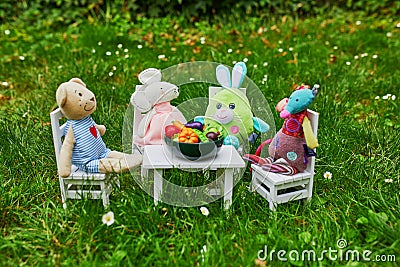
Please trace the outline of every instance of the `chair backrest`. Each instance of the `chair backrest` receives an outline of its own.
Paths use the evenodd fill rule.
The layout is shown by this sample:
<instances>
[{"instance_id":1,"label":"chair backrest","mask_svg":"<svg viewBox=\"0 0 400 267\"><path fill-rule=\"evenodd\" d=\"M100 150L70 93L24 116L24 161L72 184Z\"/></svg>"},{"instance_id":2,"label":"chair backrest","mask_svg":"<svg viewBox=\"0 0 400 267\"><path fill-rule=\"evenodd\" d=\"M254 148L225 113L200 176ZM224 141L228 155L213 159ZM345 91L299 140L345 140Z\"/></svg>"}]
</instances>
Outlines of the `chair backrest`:
<instances>
[{"instance_id":1,"label":"chair backrest","mask_svg":"<svg viewBox=\"0 0 400 267\"><path fill-rule=\"evenodd\" d=\"M133 136L136 132L137 134L139 124L141 120L145 117L145 114L142 114L140 110L135 107L134 108L133 128ZM140 88L145 85L136 85L135 89L136 91L140 89Z\"/></svg>"},{"instance_id":2,"label":"chair backrest","mask_svg":"<svg viewBox=\"0 0 400 267\"><path fill-rule=\"evenodd\" d=\"M312 131L315 137L317 138L318 128L319 113L315 111L308 109L307 111L307 115L311 123ZM309 160L308 165L306 170L311 173L315 172L314 171L315 163L315 157L310 157ZM315 152L315 149L314 150Z\"/></svg>"},{"instance_id":3,"label":"chair backrest","mask_svg":"<svg viewBox=\"0 0 400 267\"><path fill-rule=\"evenodd\" d=\"M62 144L62 138L64 135L65 122L64 124L60 126L60 119L64 117L62 112L60 108L57 108L57 109L51 112L50 115L52 131L53 138L53 142L55 151L57 166L58 167L59 160L59 156Z\"/></svg>"}]
</instances>

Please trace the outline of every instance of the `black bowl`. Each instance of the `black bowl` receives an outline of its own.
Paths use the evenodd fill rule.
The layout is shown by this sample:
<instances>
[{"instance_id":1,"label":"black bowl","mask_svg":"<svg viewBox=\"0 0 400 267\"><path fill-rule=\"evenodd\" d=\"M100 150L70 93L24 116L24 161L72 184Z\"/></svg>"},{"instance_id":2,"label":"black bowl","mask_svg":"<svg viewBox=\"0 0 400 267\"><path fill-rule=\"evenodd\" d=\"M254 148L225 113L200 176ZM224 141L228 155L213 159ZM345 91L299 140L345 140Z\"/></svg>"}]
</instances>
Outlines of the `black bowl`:
<instances>
[{"instance_id":1,"label":"black bowl","mask_svg":"<svg viewBox=\"0 0 400 267\"><path fill-rule=\"evenodd\" d=\"M191 160L196 160L202 158L207 158L217 154L218 150L222 146L223 142L223 138L217 140L204 143L188 143L178 142L173 140L166 136L164 136L165 141L168 146L172 147L173 151L179 156Z\"/></svg>"}]
</instances>

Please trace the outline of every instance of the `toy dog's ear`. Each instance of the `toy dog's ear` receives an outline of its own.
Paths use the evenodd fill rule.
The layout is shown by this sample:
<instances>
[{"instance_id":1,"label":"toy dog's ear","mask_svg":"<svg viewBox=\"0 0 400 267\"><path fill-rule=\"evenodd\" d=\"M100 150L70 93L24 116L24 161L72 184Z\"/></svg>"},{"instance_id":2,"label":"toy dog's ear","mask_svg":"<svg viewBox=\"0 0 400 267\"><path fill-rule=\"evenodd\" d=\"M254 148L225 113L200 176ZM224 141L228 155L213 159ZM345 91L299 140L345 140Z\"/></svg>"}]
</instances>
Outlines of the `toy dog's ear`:
<instances>
[{"instance_id":1,"label":"toy dog's ear","mask_svg":"<svg viewBox=\"0 0 400 267\"><path fill-rule=\"evenodd\" d=\"M57 105L61 108L65 105L67 98L67 88L63 85L65 84L61 84L58 88L56 92L56 99Z\"/></svg>"},{"instance_id":2,"label":"toy dog's ear","mask_svg":"<svg viewBox=\"0 0 400 267\"><path fill-rule=\"evenodd\" d=\"M138 77L139 80L142 84L147 85L156 82L160 82L162 77L160 70L154 68L150 68L141 72Z\"/></svg>"},{"instance_id":3,"label":"toy dog's ear","mask_svg":"<svg viewBox=\"0 0 400 267\"><path fill-rule=\"evenodd\" d=\"M147 112L152 109L152 104L148 101L147 97L144 91L140 90L134 92L131 97L131 101L132 105L136 107L140 112Z\"/></svg>"},{"instance_id":4,"label":"toy dog's ear","mask_svg":"<svg viewBox=\"0 0 400 267\"><path fill-rule=\"evenodd\" d=\"M244 62L239 62L235 64L234 67L232 71L232 88L240 88L241 85L243 81L246 76L247 70L247 68Z\"/></svg>"},{"instance_id":5,"label":"toy dog's ear","mask_svg":"<svg viewBox=\"0 0 400 267\"><path fill-rule=\"evenodd\" d=\"M83 85L85 88L86 86L86 84L79 78L73 78L68 82L73 82Z\"/></svg>"},{"instance_id":6,"label":"toy dog's ear","mask_svg":"<svg viewBox=\"0 0 400 267\"><path fill-rule=\"evenodd\" d=\"M232 87L232 83L229 70L226 66L222 65L218 65L216 68L216 77L221 86L225 88L230 88Z\"/></svg>"}]
</instances>

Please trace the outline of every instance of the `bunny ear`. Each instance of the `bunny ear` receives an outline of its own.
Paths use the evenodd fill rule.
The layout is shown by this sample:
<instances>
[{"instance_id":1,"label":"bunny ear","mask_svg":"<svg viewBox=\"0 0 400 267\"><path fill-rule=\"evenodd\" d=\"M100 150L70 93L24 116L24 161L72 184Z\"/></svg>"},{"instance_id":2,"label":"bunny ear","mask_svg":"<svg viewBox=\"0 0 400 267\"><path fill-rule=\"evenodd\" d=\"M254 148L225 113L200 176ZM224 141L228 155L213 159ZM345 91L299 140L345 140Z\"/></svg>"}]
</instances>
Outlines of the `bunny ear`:
<instances>
[{"instance_id":1,"label":"bunny ear","mask_svg":"<svg viewBox=\"0 0 400 267\"><path fill-rule=\"evenodd\" d=\"M216 74L217 80L220 84L222 86L225 88L231 88L232 84L230 76L230 72L228 68L226 66L222 65L218 65L216 68Z\"/></svg>"},{"instance_id":2,"label":"bunny ear","mask_svg":"<svg viewBox=\"0 0 400 267\"><path fill-rule=\"evenodd\" d=\"M160 70L153 68L148 68L140 73L138 77L139 81L143 84L150 84L156 82L160 82L162 77Z\"/></svg>"},{"instance_id":3,"label":"bunny ear","mask_svg":"<svg viewBox=\"0 0 400 267\"><path fill-rule=\"evenodd\" d=\"M237 62L233 68L232 73L232 88L240 88L241 85L243 81L246 76L247 70L247 68L244 62Z\"/></svg>"},{"instance_id":4,"label":"bunny ear","mask_svg":"<svg viewBox=\"0 0 400 267\"><path fill-rule=\"evenodd\" d=\"M148 101L146 96L145 92L140 90L141 91L136 91L132 94L131 99L131 101L132 105L136 107L140 112L148 112L152 107L151 103Z\"/></svg>"}]
</instances>

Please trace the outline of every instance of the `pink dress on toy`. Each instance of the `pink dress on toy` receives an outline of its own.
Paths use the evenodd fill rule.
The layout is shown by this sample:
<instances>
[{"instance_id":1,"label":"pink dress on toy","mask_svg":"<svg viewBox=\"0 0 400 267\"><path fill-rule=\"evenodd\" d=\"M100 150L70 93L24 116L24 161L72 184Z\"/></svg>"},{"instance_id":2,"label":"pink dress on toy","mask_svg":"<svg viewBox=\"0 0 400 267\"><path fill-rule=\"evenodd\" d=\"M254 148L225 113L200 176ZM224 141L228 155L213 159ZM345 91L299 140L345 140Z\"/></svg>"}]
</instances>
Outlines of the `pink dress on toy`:
<instances>
[{"instance_id":1,"label":"pink dress on toy","mask_svg":"<svg viewBox=\"0 0 400 267\"><path fill-rule=\"evenodd\" d=\"M143 137L139 137L135 133L133 143L139 146L149 145L164 144L164 129L166 125L170 125L174 120L182 122L186 122L186 120L180 111L176 107L171 105L170 102L162 102L164 103L155 104L154 107L155 113L149 120L148 126Z\"/></svg>"}]
</instances>

